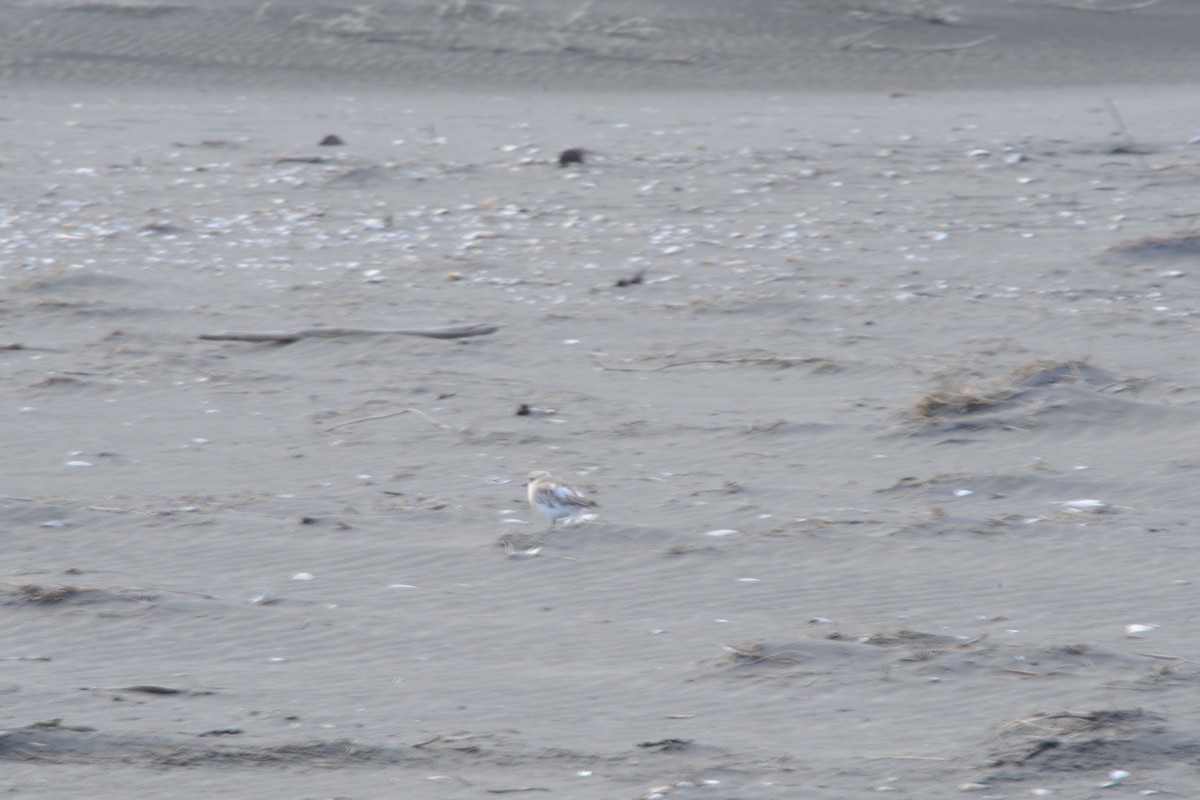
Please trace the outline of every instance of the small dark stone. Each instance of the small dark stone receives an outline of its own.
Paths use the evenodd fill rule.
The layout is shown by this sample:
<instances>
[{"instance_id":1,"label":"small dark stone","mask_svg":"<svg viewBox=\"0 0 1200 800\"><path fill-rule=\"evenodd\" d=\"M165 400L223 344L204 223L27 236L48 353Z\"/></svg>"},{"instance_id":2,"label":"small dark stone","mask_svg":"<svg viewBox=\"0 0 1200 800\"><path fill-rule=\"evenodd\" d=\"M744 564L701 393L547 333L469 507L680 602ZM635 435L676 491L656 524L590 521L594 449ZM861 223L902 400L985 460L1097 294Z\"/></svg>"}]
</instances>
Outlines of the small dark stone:
<instances>
[{"instance_id":1,"label":"small dark stone","mask_svg":"<svg viewBox=\"0 0 1200 800\"><path fill-rule=\"evenodd\" d=\"M315 164L321 164L328 163L332 160L328 157L318 156L290 156L288 157L282 157L275 160L276 164L294 163Z\"/></svg>"},{"instance_id":2,"label":"small dark stone","mask_svg":"<svg viewBox=\"0 0 1200 800\"><path fill-rule=\"evenodd\" d=\"M565 167L570 164L584 164L585 151L580 148L570 148L563 151L559 154L558 161L560 167Z\"/></svg>"},{"instance_id":3,"label":"small dark stone","mask_svg":"<svg viewBox=\"0 0 1200 800\"><path fill-rule=\"evenodd\" d=\"M157 685L136 685L132 686L124 687L124 691L137 692L158 695L172 695L185 693L185 690L172 687Z\"/></svg>"},{"instance_id":4,"label":"small dark stone","mask_svg":"<svg viewBox=\"0 0 1200 800\"><path fill-rule=\"evenodd\" d=\"M673 738L669 738L657 741L649 741L638 743L637 747L644 749L652 749L661 752L673 752L687 749L691 744L691 740L684 740Z\"/></svg>"},{"instance_id":5,"label":"small dark stone","mask_svg":"<svg viewBox=\"0 0 1200 800\"><path fill-rule=\"evenodd\" d=\"M615 287L625 287L635 285L641 285L644 281L645 270L641 270L632 276L627 278L622 278L615 282Z\"/></svg>"},{"instance_id":6,"label":"small dark stone","mask_svg":"<svg viewBox=\"0 0 1200 800\"><path fill-rule=\"evenodd\" d=\"M527 404L523 403L518 406L518 408L515 413L516 416L527 416L531 414L532 408Z\"/></svg>"},{"instance_id":7,"label":"small dark stone","mask_svg":"<svg viewBox=\"0 0 1200 800\"><path fill-rule=\"evenodd\" d=\"M338 135L330 134L324 137L319 143L320 146L343 146L345 143Z\"/></svg>"},{"instance_id":8,"label":"small dark stone","mask_svg":"<svg viewBox=\"0 0 1200 800\"><path fill-rule=\"evenodd\" d=\"M140 232L150 235L177 235L189 232L186 228L166 222L152 222L141 227Z\"/></svg>"},{"instance_id":9,"label":"small dark stone","mask_svg":"<svg viewBox=\"0 0 1200 800\"><path fill-rule=\"evenodd\" d=\"M218 729L214 729L203 732L197 735L201 737L212 736L235 735L244 733L243 729L237 728L222 728Z\"/></svg>"},{"instance_id":10,"label":"small dark stone","mask_svg":"<svg viewBox=\"0 0 1200 800\"><path fill-rule=\"evenodd\" d=\"M1111 155L1122 155L1126 154L1135 155L1140 155L1153 154L1152 150L1140 147L1134 144L1124 144L1115 146L1108 151Z\"/></svg>"},{"instance_id":11,"label":"small dark stone","mask_svg":"<svg viewBox=\"0 0 1200 800\"><path fill-rule=\"evenodd\" d=\"M305 525L309 525L314 524L317 522L316 518L305 516L300 518L300 524Z\"/></svg>"}]
</instances>

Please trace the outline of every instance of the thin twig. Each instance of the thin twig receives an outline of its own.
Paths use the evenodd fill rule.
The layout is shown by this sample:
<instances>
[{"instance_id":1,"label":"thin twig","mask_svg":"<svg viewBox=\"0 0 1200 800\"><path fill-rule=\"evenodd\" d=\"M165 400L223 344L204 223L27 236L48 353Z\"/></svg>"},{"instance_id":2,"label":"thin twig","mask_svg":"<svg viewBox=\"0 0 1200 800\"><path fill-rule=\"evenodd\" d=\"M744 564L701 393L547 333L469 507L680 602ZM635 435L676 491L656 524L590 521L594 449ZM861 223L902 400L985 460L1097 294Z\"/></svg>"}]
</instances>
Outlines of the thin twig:
<instances>
[{"instance_id":1,"label":"thin twig","mask_svg":"<svg viewBox=\"0 0 1200 800\"><path fill-rule=\"evenodd\" d=\"M1140 686L1127 683L1111 682L1109 683L1101 684L1104 688L1128 690L1133 691L1148 691L1157 689L1159 687L1153 686Z\"/></svg>"},{"instance_id":2,"label":"thin twig","mask_svg":"<svg viewBox=\"0 0 1200 800\"><path fill-rule=\"evenodd\" d=\"M769 355L763 356L711 359L706 359L672 362L657 368L658 370L681 366L700 364L771 364L783 366L791 366L802 363L816 363L826 360L818 357L791 357Z\"/></svg>"},{"instance_id":3,"label":"thin twig","mask_svg":"<svg viewBox=\"0 0 1200 800\"><path fill-rule=\"evenodd\" d=\"M1145 652L1147 653L1137 653L1137 655L1150 658L1157 659L1175 661L1189 663L1199 663L1196 661L1185 657L1163 654L1151 653Z\"/></svg>"},{"instance_id":4,"label":"thin twig","mask_svg":"<svg viewBox=\"0 0 1200 800\"><path fill-rule=\"evenodd\" d=\"M1002 671L1008 672L1028 677L1041 677L1041 674L1033 671L1025 670L1013 667L1003 667Z\"/></svg>"},{"instance_id":5,"label":"thin twig","mask_svg":"<svg viewBox=\"0 0 1200 800\"><path fill-rule=\"evenodd\" d=\"M999 34L990 34L974 40L957 44L946 45L914 46L889 45L865 41L855 43L842 49L891 50L907 52L944 52L968 49L997 38Z\"/></svg>"},{"instance_id":6,"label":"thin twig","mask_svg":"<svg viewBox=\"0 0 1200 800\"><path fill-rule=\"evenodd\" d=\"M655 372L675 367L702 364L773 364L783 366L792 366L796 364L824 362L828 359L817 357L790 357L767 355L762 356L710 359L699 359L673 362L647 369L629 368L609 366L593 359L594 363L603 370L612 371L635 372Z\"/></svg>"},{"instance_id":7,"label":"thin twig","mask_svg":"<svg viewBox=\"0 0 1200 800\"><path fill-rule=\"evenodd\" d=\"M784 650L773 653L762 653L760 648L754 647L749 648L737 645L718 643L719 647L729 653L736 659L734 663L738 665L755 665L769 661L783 659L790 663L794 663L807 654L800 650Z\"/></svg>"},{"instance_id":8,"label":"thin twig","mask_svg":"<svg viewBox=\"0 0 1200 800\"><path fill-rule=\"evenodd\" d=\"M518 788L494 789L487 789L486 792L492 794L508 794L515 793L538 792L550 792L551 788L541 787L520 787Z\"/></svg>"},{"instance_id":9,"label":"thin twig","mask_svg":"<svg viewBox=\"0 0 1200 800\"><path fill-rule=\"evenodd\" d=\"M203 340L227 340L257 342L271 342L290 343L305 338L329 338L362 335L406 335L442 339L456 339L490 334L498 330L498 326L481 324L418 329L402 328L393 329L363 328L334 328L316 327L285 331L248 332L230 331L208 334L202 334L198 337Z\"/></svg>"},{"instance_id":10,"label":"thin twig","mask_svg":"<svg viewBox=\"0 0 1200 800\"><path fill-rule=\"evenodd\" d=\"M1143 2L1134 3L1129 5L1111 8L1103 8L1079 4L1067 3L1056 3L1052 5L1062 8L1072 10L1106 13L1116 13L1128 11L1137 10L1155 5L1162 0L1143 0Z\"/></svg>"},{"instance_id":11,"label":"thin twig","mask_svg":"<svg viewBox=\"0 0 1200 800\"><path fill-rule=\"evenodd\" d=\"M909 52L938 52L960 50L971 48L996 38L999 34L991 34L963 43L947 45L913 46L890 45L867 41L868 37L894 24L894 22L890 22L878 25L863 32L842 37L833 41L837 49L846 50L860 49L873 50L897 50Z\"/></svg>"},{"instance_id":12,"label":"thin twig","mask_svg":"<svg viewBox=\"0 0 1200 800\"><path fill-rule=\"evenodd\" d=\"M1105 102L1110 115L1118 129L1124 137L1128 152L1136 156L1144 168L1149 172L1155 172L1154 168L1149 164L1145 157L1138 149L1137 145L1123 119L1111 98L1105 96Z\"/></svg>"},{"instance_id":13,"label":"thin twig","mask_svg":"<svg viewBox=\"0 0 1200 800\"><path fill-rule=\"evenodd\" d=\"M834 39L833 44L839 49L851 49L871 35L895 23L889 22L871 28L863 32L852 34Z\"/></svg>"},{"instance_id":14,"label":"thin twig","mask_svg":"<svg viewBox=\"0 0 1200 800\"><path fill-rule=\"evenodd\" d=\"M440 735L409 745L413 748L418 749L440 741L442 738Z\"/></svg>"},{"instance_id":15,"label":"thin twig","mask_svg":"<svg viewBox=\"0 0 1200 800\"><path fill-rule=\"evenodd\" d=\"M408 413L416 414L431 424L442 429L449 430L455 430L452 426L440 422L430 416L424 412L414 408L406 408L397 411L381 414L345 421L326 428L324 432L331 432L339 428L363 422L384 419Z\"/></svg>"}]
</instances>

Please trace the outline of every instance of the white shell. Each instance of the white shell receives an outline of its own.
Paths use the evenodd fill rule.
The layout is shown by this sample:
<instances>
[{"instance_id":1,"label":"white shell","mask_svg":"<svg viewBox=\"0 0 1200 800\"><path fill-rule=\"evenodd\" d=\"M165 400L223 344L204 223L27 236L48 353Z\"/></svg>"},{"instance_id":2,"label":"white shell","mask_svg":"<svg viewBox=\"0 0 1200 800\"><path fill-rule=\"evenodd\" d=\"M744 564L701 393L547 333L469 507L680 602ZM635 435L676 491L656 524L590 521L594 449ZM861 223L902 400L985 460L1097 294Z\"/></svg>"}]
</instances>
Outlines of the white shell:
<instances>
[{"instance_id":1,"label":"white shell","mask_svg":"<svg viewBox=\"0 0 1200 800\"><path fill-rule=\"evenodd\" d=\"M1064 501L1059 504L1066 508L1076 510L1094 510L1104 508L1107 504L1102 501L1095 499L1080 499L1082 500Z\"/></svg>"}]
</instances>

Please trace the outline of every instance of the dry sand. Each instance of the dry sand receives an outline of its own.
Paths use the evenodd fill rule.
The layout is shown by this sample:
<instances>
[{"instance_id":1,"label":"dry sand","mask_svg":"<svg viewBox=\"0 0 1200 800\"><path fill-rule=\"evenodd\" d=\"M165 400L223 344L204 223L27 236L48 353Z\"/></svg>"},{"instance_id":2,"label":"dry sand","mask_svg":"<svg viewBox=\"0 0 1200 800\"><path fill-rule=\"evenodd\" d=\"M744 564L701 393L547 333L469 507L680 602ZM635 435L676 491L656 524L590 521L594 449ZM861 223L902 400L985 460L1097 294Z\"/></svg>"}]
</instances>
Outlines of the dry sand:
<instances>
[{"instance_id":1,"label":"dry sand","mask_svg":"<svg viewBox=\"0 0 1200 800\"><path fill-rule=\"evenodd\" d=\"M12 797L432 797L704 798L986 797L1191 795L1198 781L1195 479L1200 395L1197 95L1196 3L966 3L939 12L924 4L737 3L492 4L444 1L345 6L29 1L5 8L0 223L6 471L3 502L0 782ZM600 501L600 520L549 533L524 503L521 482L534 467L562 473ZM461 340L369 333L274 343L201 339L204 334L331 327L405 329L477 324L499 329ZM563 147L586 148L584 165L556 166Z\"/></svg>"}]
</instances>

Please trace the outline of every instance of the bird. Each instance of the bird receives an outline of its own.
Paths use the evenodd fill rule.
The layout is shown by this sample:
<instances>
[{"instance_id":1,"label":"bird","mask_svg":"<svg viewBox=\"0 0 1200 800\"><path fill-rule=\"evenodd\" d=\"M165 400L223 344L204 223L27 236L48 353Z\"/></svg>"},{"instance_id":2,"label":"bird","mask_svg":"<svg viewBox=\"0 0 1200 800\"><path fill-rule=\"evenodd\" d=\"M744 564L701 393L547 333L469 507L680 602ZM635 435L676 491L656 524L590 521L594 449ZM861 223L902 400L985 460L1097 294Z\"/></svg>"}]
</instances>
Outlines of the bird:
<instances>
[{"instance_id":1,"label":"bird","mask_svg":"<svg viewBox=\"0 0 1200 800\"><path fill-rule=\"evenodd\" d=\"M598 507L596 502L587 497L575 487L543 470L535 470L530 473L527 484L529 502L532 508L544 515L550 520L550 530L554 529L556 522L560 519L566 518L565 525L578 521L587 511Z\"/></svg>"}]
</instances>

